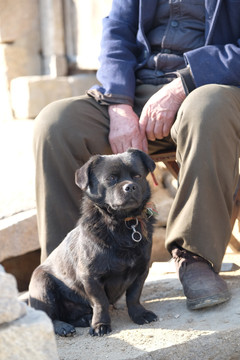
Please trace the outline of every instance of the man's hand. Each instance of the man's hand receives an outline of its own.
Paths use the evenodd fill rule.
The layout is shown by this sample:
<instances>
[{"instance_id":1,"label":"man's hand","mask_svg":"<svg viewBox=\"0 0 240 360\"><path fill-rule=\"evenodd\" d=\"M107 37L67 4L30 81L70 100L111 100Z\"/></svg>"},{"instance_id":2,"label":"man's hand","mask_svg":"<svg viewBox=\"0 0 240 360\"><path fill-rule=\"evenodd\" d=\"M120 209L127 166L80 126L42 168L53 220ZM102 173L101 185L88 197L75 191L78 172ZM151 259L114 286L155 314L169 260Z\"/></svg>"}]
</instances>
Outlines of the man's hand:
<instances>
[{"instance_id":1,"label":"man's hand","mask_svg":"<svg viewBox=\"0 0 240 360\"><path fill-rule=\"evenodd\" d=\"M141 114L139 123L142 134L146 134L147 138L152 141L168 136L173 123L175 119L176 114L179 108L186 96L182 83L181 78L176 78L170 83L165 86L157 92L148 100L143 109Z\"/></svg>"},{"instance_id":2,"label":"man's hand","mask_svg":"<svg viewBox=\"0 0 240 360\"><path fill-rule=\"evenodd\" d=\"M130 105L122 104L118 104L114 105L110 105L108 109L109 114L110 118L110 127L109 140L113 153L120 153L125 151L131 147L139 149L147 152L147 148L148 149L146 136L144 132L140 133L139 123L139 119L138 117Z\"/></svg>"}]
</instances>

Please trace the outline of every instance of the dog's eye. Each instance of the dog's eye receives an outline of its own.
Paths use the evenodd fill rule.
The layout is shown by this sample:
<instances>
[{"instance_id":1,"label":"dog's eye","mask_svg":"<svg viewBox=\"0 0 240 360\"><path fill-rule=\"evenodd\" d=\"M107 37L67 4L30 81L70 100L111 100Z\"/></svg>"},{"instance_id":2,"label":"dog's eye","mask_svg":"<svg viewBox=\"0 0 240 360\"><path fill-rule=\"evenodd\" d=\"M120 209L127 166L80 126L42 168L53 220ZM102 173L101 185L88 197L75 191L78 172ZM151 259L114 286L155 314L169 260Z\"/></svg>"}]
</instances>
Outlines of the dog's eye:
<instances>
[{"instance_id":1,"label":"dog's eye","mask_svg":"<svg viewBox=\"0 0 240 360\"><path fill-rule=\"evenodd\" d=\"M117 177L114 175L112 174L108 176L107 179L107 180L111 182L116 181Z\"/></svg>"},{"instance_id":2,"label":"dog's eye","mask_svg":"<svg viewBox=\"0 0 240 360\"><path fill-rule=\"evenodd\" d=\"M134 174L133 177L136 178L141 178L141 175L139 174Z\"/></svg>"}]
</instances>

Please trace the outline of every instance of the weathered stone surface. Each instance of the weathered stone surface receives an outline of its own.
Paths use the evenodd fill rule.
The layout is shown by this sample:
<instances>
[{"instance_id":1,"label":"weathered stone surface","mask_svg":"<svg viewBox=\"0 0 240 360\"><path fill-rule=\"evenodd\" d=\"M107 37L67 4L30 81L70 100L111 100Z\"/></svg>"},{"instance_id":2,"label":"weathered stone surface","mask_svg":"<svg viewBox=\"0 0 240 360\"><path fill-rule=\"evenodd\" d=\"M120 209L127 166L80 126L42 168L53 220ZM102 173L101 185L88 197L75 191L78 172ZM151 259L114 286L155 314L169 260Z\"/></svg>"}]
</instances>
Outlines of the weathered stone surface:
<instances>
[{"instance_id":1,"label":"weathered stone surface","mask_svg":"<svg viewBox=\"0 0 240 360\"><path fill-rule=\"evenodd\" d=\"M0 0L0 43L7 43L19 41L24 43L26 47L31 46L38 50L40 46L39 27L39 21L38 0L17 0L19 1L11 0ZM28 39L28 41L22 40L24 39Z\"/></svg>"},{"instance_id":2,"label":"weathered stone surface","mask_svg":"<svg viewBox=\"0 0 240 360\"><path fill-rule=\"evenodd\" d=\"M58 360L59 358L57 353L56 344L52 323L45 313L27 307L27 312L25 316L8 324L0 326L0 358L6 360Z\"/></svg>"},{"instance_id":3,"label":"weathered stone surface","mask_svg":"<svg viewBox=\"0 0 240 360\"><path fill-rule=\"evenodd\" d=\"M18 296L16 280L11 274L7 274L4 269L0 264L0 325L11 322L18 319L26 314L26 305L18 301L17 296ZM1 355L1 350L0 353Z\"/></svg>"},{"instance_id":4,"label":"weathered stone surface","mask_svg":"<svg viewBox=\"0 0 240 360\"><path fill-rule=\"evenodd\" d=\"M41 59L39 53L31 53L28 48L24 46L20 46L12 44L2 44L0 47L0 63L4 65L2 71L6 73L8 84L13 79L20 76L37 75L41 75Z\"/></svg>"},{"instance_id":5,"label":"weathered stone surface","mask_svg":"<svg viewBox=\"0 0 240 360\"><path fill-rule=\"evenodd\" d=\"M14 112L16 118L34 118L38 114L40 110L48 104L56 100L69 97L71 96L71 88L67 77L52 78L49 76L31 76L29 77L21 77L14 79L11 83L11 94L12 104Z\"/></svg>"},{"instance_id":6,"label":"weathered stone surface","mask_svg":"<svg viewBox=\"0 0 240 360\"><path fill-rule=\"evenodd\" d=\"M34 209L19 213L5 219L0 220L0 261L13 257L25 254L25 253L33 251L39 248L38 233L37 229L36 210Z\"/></svg>"},{"instance_id":7,"label":"weathered stone surface","mask_svg":"<svg viewBox=\"0 0 240 360\"><path fill-rule=\"evenodd\" d=\"M6 273L3 267L0 264L0 360L57 360L58 358L55 339L52 322L45 313L30 308L24 303L18 300L18 293L15 278L11 275Z\"/></svg>"},{"instance_id":8,"label":"weathered stone surface","mask_svg":"<svg viewBox=\"0 0 240 360\"><path fill-rule=\"evenodd\" d=\"M73 76L53 78L49 76L38 76L20 77L11 81L11 93L12 105L15 117L20 119L23 118L35 118L43 107L56 100L78 95L84 94L90 87L96 83L96 79L95 74L82 74Z\"/></svg>"}]
</instances>

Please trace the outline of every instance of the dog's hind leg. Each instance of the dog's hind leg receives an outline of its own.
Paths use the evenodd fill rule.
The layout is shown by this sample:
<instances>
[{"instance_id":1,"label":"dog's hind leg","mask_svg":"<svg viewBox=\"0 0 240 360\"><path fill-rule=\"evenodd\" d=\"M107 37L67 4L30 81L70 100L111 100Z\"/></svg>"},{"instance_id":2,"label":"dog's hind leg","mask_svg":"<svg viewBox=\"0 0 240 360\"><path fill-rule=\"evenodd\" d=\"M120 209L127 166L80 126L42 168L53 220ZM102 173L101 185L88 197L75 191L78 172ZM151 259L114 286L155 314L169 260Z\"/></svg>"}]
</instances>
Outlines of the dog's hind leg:
<instances>
[{"instance_id":1,"label":"dog's hind leg","mask_svg":"<svg viewBox=\"0 0 240 360\"><path fill-rule=\"evenodd\" d=\"M35 309L44 311L48 316L52 319L55 333L61 336L72 336L76 331L74 326L59 320L59 312L60 314L59 305L61 299L57 298L56 284L53 277L48 272L44 271L43 267L39 266L34 272L31 279L29 287L29 305Z\"/></svg>"},{"instance_id":2,"label":"dog's hind leg","mask_svg":"<svg viewBox=\"0 0 240 360\"><path fill-rule=\"evenodd\" d=\"M46 312L49 317L53 320L58 314L58 309L56 301L56 297L55 284L49 273L44 270L43 266L39 266L33 273L29 286L29 305L34 308Z\"/></svg>"}]
</instances>

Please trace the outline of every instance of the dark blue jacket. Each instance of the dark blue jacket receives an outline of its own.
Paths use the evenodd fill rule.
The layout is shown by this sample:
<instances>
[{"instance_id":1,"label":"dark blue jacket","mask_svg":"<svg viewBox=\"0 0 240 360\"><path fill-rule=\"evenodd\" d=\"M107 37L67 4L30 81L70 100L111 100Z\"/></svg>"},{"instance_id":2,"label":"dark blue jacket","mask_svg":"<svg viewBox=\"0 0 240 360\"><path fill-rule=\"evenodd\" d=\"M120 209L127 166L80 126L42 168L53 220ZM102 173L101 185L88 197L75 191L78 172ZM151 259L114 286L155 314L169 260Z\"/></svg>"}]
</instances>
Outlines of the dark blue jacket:
<instances>
[{"instance_id":1,"label":"dark blue jacket","mask_svg":"<svg viewBox=\"0 0 240 360\"><path fill-rule=\"evenodd\" d=\"M102 86L96 89L111 101L111 98L128 99L130 103L133 103L135 88L135 70L143 66L146 62L150 54L150 47L145 34L148 32L151 27L158 0L113 0L112 8L110 14L103 21L103 30L100 59L100 66L97 75ZM195 84L198 87L206 84L213 83L240 86L240 0L205 0L205 46L188 52L184 53L185 60L191 69Z\"/></svg>"}]
</instances>

